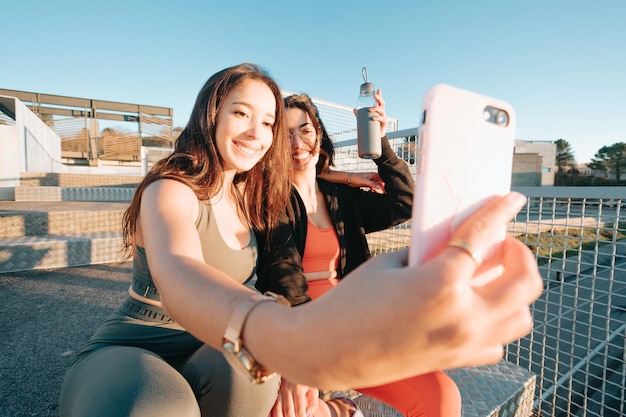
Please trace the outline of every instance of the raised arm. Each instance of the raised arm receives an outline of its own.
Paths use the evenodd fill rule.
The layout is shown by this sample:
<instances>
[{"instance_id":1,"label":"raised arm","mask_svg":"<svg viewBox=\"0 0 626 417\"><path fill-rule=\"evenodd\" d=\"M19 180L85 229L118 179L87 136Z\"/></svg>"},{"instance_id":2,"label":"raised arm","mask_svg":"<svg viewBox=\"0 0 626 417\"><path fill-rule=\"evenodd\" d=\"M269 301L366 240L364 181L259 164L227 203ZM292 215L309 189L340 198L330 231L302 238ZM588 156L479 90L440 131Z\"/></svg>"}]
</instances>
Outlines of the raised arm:
<instances>
[{"instance_id":1,"label":"raised arm","mask_svg":"<svg viewBox=\"0 0 626 417\"><path fill-rule=\"evenodd\" d=\"M385 110L385 104L380 89L375 94L377 105L371 109L378 114L374 119L379 121L381 126L381 156L373 160L376 165L380 179L384 186L385 194L360 192L356 194L357 202L356 207L360 212L364 225L366 233L383 230L408 220L411 216L414 188L414 179L406 162L397 156L391 146L385 133L388 122Z\"/></svg>"},{"instance_id":2,"label":"raised arm","mask_svg":"<svg viewBox=\"0 0 626 417\"><path fill-rule=\"evenodd\" d=\"M333 183L339 183L348 185L351 187L362 188L366 188L374 192L383 193L385 192L384 187L384 183L378 172L355 172L330 170L329 172L318 175L317 177Z\"/></svg>"}]
</instances>

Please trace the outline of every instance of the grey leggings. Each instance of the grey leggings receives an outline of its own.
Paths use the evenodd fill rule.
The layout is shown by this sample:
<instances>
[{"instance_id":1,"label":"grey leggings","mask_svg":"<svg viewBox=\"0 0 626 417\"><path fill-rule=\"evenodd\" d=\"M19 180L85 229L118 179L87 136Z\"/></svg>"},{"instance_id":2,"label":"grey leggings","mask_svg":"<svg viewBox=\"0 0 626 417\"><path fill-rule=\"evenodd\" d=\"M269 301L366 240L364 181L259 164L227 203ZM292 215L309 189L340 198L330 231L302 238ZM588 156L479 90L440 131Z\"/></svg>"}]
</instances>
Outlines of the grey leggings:
<instances>
[{"instance_id":1,"label":"grey leggings","mask_svg":"<svg viewBox=\"0 0 626 417\"><path fill-rule=\"evenodd\" d=\"M228 417L254 416L267 417L276 398L280 381L279 377L258 385L253 384L245 377L233 371L221 352L202 344L188 359L180 362L167 361L152 351L139 346L125 346L117 344L98 348L82 355L71 367L66 375L62 386L59 407L60 417L121 417L125 416L140 417L207 417L211 416Z\"/></svg>"},{"instance_id":2,"label":"grey leggings","mask_svg":"<svg viewBox=\"0 0 626 417\"><path fill-rule=\"evenodd\" d=\"M247 379L232 371L220 352L206 346L201 347L185 365L181 373L152 352L137 347L111 346L94 351L73 366L66 375L62 388L60 403L60 417L115 417L119 416L148 417L159 416L163 417L230 416L234 417L249 416L267 417L276 397L280 377L262 384L253 386Z\"/></svg>"}]
</instances>

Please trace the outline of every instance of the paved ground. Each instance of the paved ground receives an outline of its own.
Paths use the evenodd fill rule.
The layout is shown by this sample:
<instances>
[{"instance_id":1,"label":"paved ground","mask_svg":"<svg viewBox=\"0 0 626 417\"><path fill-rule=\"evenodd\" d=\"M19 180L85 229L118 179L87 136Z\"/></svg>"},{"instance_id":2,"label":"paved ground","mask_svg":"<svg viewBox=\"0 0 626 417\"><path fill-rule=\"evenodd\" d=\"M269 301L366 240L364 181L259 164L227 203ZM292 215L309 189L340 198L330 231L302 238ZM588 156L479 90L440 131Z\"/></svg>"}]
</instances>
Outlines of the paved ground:
<instances>
[{"instance_id":1,"label":"paved ground","mask_svg":"<svg viewBox=\"0 0 626 417\"><path fill-rule=\"evenodd\" d=\"M75 355L85 344L100 323L125 299L130 281L131 262L116 265L111 264L69 268L47 271L34 271L0 274L0 417L58 417L58 400L63 377ZM498 394L498 404L503 400L501 391L507 392L519 389L516 382L501 382L502 374L498 371L496 380L487 392ZM398 415L394 410L379 403L365 400L371 415L392 417ZM470 397L468 407L473 411L493 406L489 401L473 401ZM512 375L509 381L524 380L526 376ZM513 404L517 407L517 396ZM466 375L475 377L475 373Z\"/></svg>"},{"instance_id":2,"label":"paved ground","mask_svg":"<svg viewBox=\"0 0 626 417\"><path fill-rule=\"evenodd\" d=\"M61 383L65 372L77 351L84 345L95 329L125 298L130 279L130 262L119 265L102 265L69 268L51 271L31 271L18 273L0 274L0 417L58 417L58 399Z\"/></svg>"}]
</instances>

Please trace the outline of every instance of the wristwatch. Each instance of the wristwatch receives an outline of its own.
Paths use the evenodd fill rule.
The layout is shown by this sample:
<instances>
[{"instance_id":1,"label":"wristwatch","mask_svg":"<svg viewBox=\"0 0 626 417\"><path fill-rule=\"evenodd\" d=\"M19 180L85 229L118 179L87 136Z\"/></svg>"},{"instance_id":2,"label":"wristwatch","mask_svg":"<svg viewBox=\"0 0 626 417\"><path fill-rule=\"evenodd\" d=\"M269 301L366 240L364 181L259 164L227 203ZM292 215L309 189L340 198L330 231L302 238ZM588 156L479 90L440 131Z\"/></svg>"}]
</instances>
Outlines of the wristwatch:
<instances>
[{"instance_id":1,"label":"wristwatch","mask_svg":"<svg viewBox=\"0 0 626 417\"><path fill-rule=\"evenodd\" d=\"M245 347L242 339L242 335L246 320L253 309L262 303L270 301L285 305L290 306L289 301L283 296L269 292L262 294L256 294L251 297L244 300L237 306L229 320L225 333L223 337L222 348L223 353L226 359L234 370L247 376L253 384L263 383L273 377L277 374L267 369L257 362L253 356Z\"/></svg>"}]
</instances>

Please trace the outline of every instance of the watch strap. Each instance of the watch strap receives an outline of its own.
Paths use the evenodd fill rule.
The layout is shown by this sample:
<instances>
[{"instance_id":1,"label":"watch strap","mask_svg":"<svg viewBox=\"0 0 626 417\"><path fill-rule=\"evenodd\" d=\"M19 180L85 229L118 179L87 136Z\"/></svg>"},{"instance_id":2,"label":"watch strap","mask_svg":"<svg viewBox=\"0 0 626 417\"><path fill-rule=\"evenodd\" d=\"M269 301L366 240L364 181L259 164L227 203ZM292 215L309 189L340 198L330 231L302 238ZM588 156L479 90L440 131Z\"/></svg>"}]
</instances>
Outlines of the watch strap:
<instances>
[{"instance_id":1,"label":"watch strap","mask_svg":"<svg viewBox=\"0 0 626 417\"><path fill-rule=\"evenodd\" d=\"M233 344L237 352L242 348L241 336L246 319L252 310L259 304L268 301L276 302L275 298L259 294L256 294L251 297L243 300L237 305L230 318L224 335L224 340Z\"/></svg>"},{"instance_id":2,"label":"watch strap","mask_svg":"<svg viewBox=\"0 0 626 417\"><path fill-rule=\"evenodd\" d=\"M237 305L230 318L223 338L222 348L226 359L237 372L241 372L248 376L251 382L255 384L263 383L269 379L274 377L276 373L267 369L255 360L254 356L247 350L242 339L242 333L249 315L254 308L262 303L268 301L275 302L287 306L291 305L285 297L269 292L264 295L256 294L243 300Z\"/></svg>"}]
</instances>

